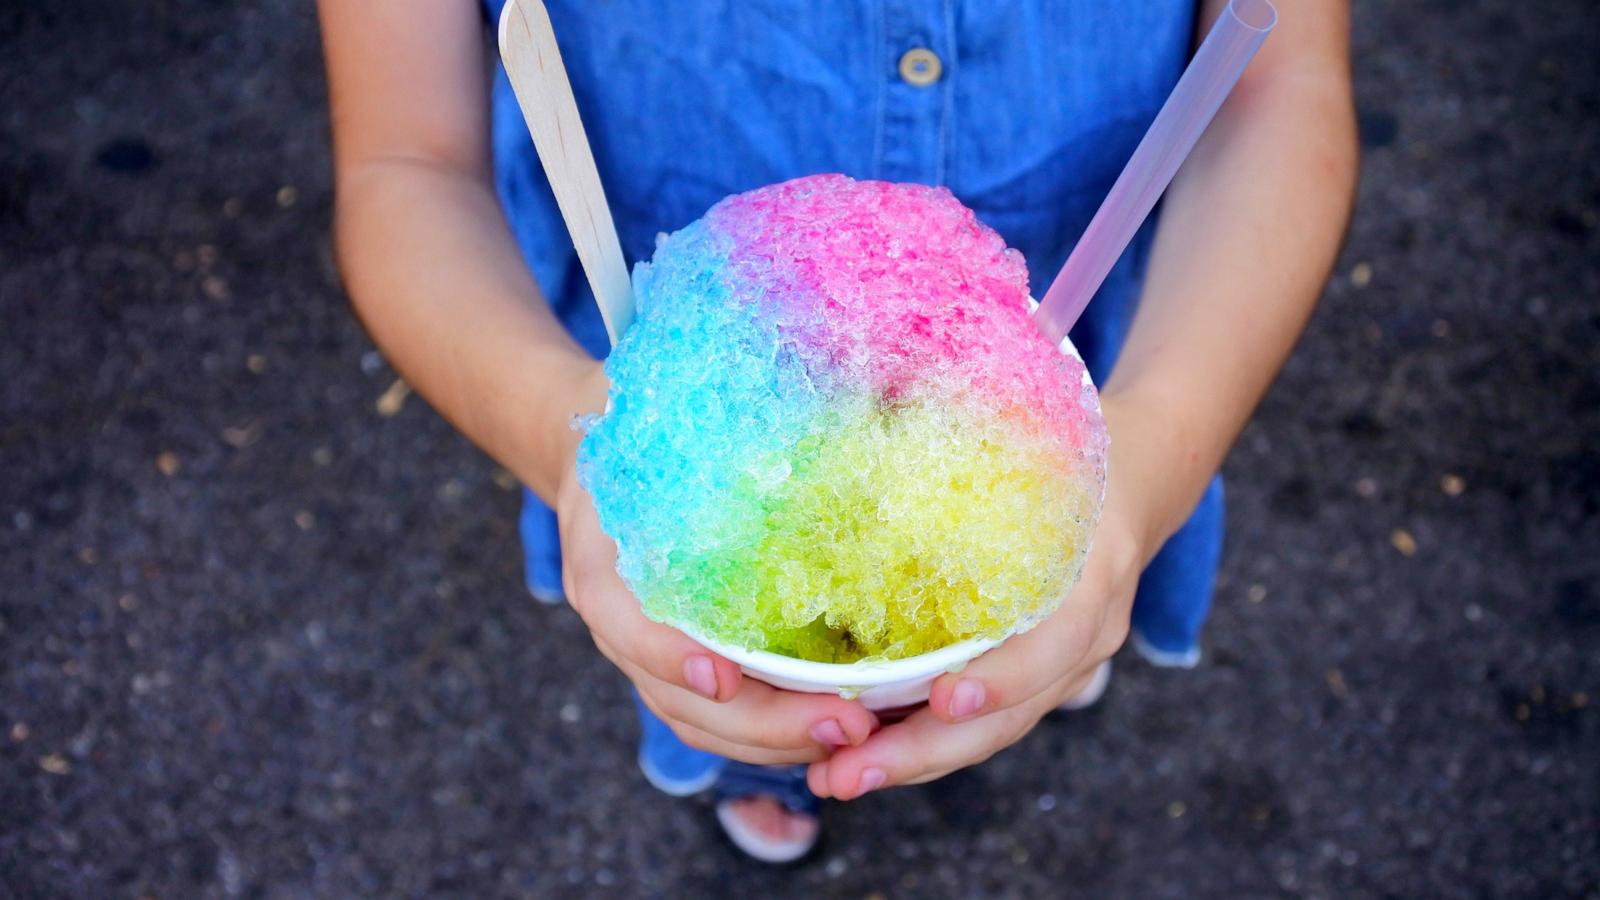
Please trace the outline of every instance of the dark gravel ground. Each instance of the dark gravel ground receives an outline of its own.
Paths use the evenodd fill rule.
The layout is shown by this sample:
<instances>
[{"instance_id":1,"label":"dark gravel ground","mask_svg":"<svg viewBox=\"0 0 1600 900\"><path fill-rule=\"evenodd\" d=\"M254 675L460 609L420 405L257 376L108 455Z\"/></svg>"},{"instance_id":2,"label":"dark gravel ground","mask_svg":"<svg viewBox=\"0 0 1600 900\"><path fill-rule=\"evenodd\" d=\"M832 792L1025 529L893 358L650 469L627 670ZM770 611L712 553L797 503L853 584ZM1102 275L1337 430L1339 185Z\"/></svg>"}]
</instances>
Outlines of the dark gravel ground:
<instances>
[{"instance_id":1,"label":"dark gravel ground","mask_svg":"<svg viewBox=\"0 0 1600 900\"><path fill-rule=\"evenodd\" d=\"M393 379L344 305L327 242L330 196L317 29L306 3L103 2L0 4L0 689L0 895L11 897L490 895L1155 896L1600 897L1600 11L1591 2L1360 2L1356 52L1366 157L1359 215L1333 283L1305 341L1230 460L1232 540L1204 666L1193 672L1156 671L1126 657L1103 709L1045 726L980 770L828 811L829 843L814 862L777 872L744 862L716 839L706 805L654 794L631 765L635 727L624 689L568 610L537 607L522 594L510 483L418 401L379 412Z\"/></svg>"}]
</instances>

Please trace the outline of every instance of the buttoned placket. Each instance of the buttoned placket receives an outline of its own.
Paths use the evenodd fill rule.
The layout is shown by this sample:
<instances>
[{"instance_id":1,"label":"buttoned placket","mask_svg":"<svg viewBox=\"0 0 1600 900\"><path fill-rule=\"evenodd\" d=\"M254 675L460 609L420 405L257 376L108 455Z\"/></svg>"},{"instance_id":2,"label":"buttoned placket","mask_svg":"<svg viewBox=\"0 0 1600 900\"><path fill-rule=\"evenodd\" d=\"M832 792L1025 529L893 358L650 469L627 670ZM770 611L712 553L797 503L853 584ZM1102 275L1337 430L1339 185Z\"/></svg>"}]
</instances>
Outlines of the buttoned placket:
<instances>
[{"instance_id":1,"label":"buttoned placket","mask_svg":"<svg viewBox=\"0 0 1600 900\"><path fill-rule=\"evenodd\" d=\"M953 127L953 84L957 74L953 0L881 0L881 44L878 77L882 79L875 165L875 176L884 180L945 184Z\"/></svg>"}]
</instances>

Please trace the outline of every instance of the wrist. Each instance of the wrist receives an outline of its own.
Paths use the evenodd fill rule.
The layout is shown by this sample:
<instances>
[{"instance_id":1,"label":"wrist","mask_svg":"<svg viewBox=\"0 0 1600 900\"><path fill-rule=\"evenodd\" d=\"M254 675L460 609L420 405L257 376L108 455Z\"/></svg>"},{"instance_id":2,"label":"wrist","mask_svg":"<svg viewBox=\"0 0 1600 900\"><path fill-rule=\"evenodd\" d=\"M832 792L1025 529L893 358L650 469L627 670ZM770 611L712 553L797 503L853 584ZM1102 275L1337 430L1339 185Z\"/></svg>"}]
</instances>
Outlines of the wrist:
<instances>
[{"instance_id":1,"label":"wrist","mask_svg":"<svg viewBox=\"0 0 1600 900\"><path fill-rule=\"evenodd\" d=\"M557 398L556 420L549 425L559 437L559 446L554 460L558 482L574 469L578 447L584 435L575 425L575 418L585 415L599 415L606 410L609 381L600 362L586 359L574 367Z\"/></svg>"},{"instance_id":2,"label":"wrist","mask_svg":"<svg viewBox=\"0 0 1600 900\"><path fill-rule=\"evenodd\" d=\"M1189 516L1213 474L1180 408L1155 396L1137 395L1128 391L1108 391L1100 398L1110 440L1107 464L1107 490L1105 519L1111 527L1122 529L1137 549L1137 568L1142 569Z\"/></svg>"},{"instance_id":3,"label":"wrist","mask_svg":"<svg viewBox=\"0 0 1600 900\"><path fill-rule=\"evenodd\" d=\"M525 423L522 459L518 468L518 475L548 503L553 504L572 476L578 448L583 436L574 426L575 417L587 414L599 414L605 410L609 385L601 363L585 356L557 369L540 390L542 400L531 423Z\"/></svg>"}]
</instances>

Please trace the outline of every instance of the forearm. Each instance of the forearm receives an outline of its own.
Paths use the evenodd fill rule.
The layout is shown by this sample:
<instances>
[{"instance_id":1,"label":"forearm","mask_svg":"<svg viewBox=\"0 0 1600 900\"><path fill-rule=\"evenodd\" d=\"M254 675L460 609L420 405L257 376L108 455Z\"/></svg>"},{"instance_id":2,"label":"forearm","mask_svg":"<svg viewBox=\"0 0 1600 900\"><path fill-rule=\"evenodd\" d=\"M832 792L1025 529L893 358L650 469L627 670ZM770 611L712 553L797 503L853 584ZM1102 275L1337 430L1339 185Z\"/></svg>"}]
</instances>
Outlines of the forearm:
<instances>
[{"instance_id":1,"label":"forearm","mask_svg":"<svg viewBox=\"0 0 1600 900\"><path fill-rule=\"evenodd\" d=\"M598 364L572 341L544 304L512 238L489 186L471 173L417 158L367 160L339 173L337 235L340 261L350 296L370 333L409 383L475 443L549 501L579 438L567 425L575 412L598 412L604 404L604 381Z\"/></svg>"},{"instance_id":2,"label":"forearm","mask_svg":"<svg viewBox=\"0 0 1600 900\"><path fill-rule=\"evenodd\" d=\"M1321 63L1292 61L1253 72L1238 87L1167 194L1138 313L1104 393L1115 442L1119 418L1129 421L1141 446L1117 458L1139 467L1149 496L1140 527L1150 555L1183 523L1296 341L1324 285L1350 215L1357 161L1350 85L1342 58Z\"/></svg>"}]
</instances>

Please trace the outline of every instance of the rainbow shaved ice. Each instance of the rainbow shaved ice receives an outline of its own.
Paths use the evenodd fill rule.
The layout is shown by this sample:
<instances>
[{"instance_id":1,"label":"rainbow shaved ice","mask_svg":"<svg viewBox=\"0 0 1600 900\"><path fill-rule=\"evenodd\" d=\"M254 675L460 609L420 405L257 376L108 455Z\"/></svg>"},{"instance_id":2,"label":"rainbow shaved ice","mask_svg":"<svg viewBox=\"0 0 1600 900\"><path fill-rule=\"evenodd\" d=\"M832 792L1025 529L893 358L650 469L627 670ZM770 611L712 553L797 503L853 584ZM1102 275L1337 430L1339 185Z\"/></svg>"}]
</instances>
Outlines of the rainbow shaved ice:
<instances>
[{"instance_id":1,"label":"rainbow shaved ice","mask_svg":"<svg viewBox=\"0 0 1600 900\"><path fill-rule=\"evenodd\" d=\"M1024 259L944 189L820 174L725 198L699 220L659 240L653 259L633 271L638 317L607 359L611 407L590 423L579 452L578 473L618 551L618 569L651 618L717 641L822 663L905 658L973 637L999 638L1031 626L1057 608L1079 575L1103 500L1106 435L1096 395L1079 360L1050 345L1030 320Z\"/></svg>"}]
</instances>

